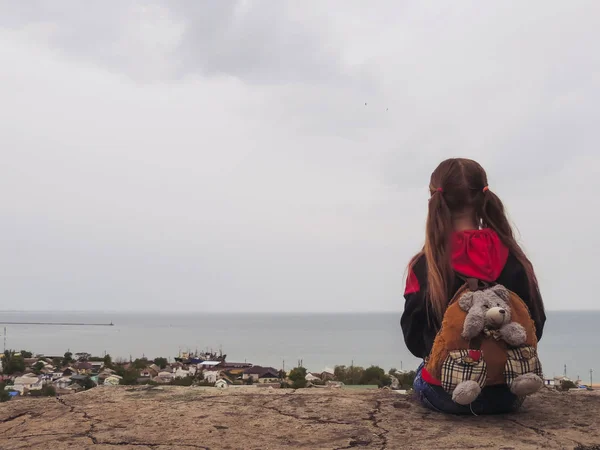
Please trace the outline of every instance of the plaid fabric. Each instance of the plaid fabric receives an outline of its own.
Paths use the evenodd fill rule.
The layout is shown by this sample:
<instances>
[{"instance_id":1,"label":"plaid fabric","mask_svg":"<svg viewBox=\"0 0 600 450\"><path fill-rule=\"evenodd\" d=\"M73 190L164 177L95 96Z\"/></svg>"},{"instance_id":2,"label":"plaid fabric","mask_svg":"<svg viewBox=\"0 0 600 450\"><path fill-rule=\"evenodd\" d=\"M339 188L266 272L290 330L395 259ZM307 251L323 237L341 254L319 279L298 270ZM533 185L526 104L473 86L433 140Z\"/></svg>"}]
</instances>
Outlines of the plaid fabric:
<instances>
[{"instance_id":1,"label":"plaid fabric","mask_svg":"<svg viewBox=\"0 0 600 450\"><path fill-rule=\"evenodd\" d=\"M487 365L484 360L482 351L478 361L474 360L468 355L475 350L457 350L450 351L442 366L441 381L442 387L448 392L452 392L460 382L470 380L476 381L482 388L485 384L487 373Z\"/></svg>"},{"instance_id":2,"label":"plaid fabric","mask_svg":"<svg viewBox=\"0 0 600 450\"><path fill-rule=\"evenodd\" d=\"M536 349L530 346L525 346L525 347L510 349L507 350L507 360L504 371L506 383L510 385L520 374L533 373L543 379L543 374L541 364L537 354Z\"/></svg>"}]
</instances>

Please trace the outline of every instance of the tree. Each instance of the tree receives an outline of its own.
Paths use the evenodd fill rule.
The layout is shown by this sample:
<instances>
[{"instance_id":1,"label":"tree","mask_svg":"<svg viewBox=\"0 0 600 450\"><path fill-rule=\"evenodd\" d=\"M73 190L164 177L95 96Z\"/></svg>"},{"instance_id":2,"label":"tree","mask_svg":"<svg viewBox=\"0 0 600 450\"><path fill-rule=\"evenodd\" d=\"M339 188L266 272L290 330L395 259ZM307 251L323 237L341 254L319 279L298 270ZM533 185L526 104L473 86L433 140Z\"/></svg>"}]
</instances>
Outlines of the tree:
<instances>
[{"instance_id":1,"label":"tree","mask_svg":"<svg viewBox=\"0 0 600 450\"><path fill-rule=\"evenodd\" d=\"M5 384L1 382L0 383L0 403L8 401L12 398L11 397L8 392L9 391L5 390Z\"/></svg>"},{"instance_id":2,"label":"tree","mask_svg":"<svg viewBox=\"0 0 600 450\"><path fill-rule=\"evenodd\" d=\"M139 358L134 360L132 364L132 365L134 368L139 370L144 369L147 367L148 367L149 363L148 359L144 357L145 358Z\"/></svg>"},{"instance_id":3,"label":"tree","mask_svg":"<svg viewBox=\"0 0 600 450\"><path fill-rule=\"evenodd\" d=\"M82 353L76 353L75 356L78 362L86 362L91 358L91 354L84 352L80 352Z\"/></svg>"},{"instance_id":4,"label":"tree","mask_svg":"<svg viewBox=\"0 0 600 450\"><path fill-rule=\"evenodd\" d=\"M289 377L292 382L292 387L295 389L307 387L306 386L307 383L305 378L307 374L307 370L303 367L297 367L292 369L290 373Z\"/></svg>"},{"instance_id":5,"label":"tree","mask_svg":"<svg viewBox=\"0 0 600 450\"><path fill-rule=\"evenodd\" d=\"M33 356L32 352L25 350L21 350L21 356L24 358L32 358Z\"/></svg>"},{"instance_id":6,"label":"tree","mask_svg":"<svg viewBox=\"0 0 600 450\"><path fill-rule=\"evenodd\" d=\"M4 354L3 369L3 373L8 375L16 373L21 373L25 371L25 363L22 354L17 357L14 351L5 350Z\"/></svg>"},{"instance_id":7,"label":"tree","mask_svg":"<svg viewBox=\"0 0 600 450\"><path fill-rule=\"evenodd\" d=\"M360 379L360 384L367 385L378 385L379 387L388 386L391 384L391 380L389 376L385 372L383 369L377 366L371 366L364 371Z\"/></svg>"},{"instance_id":8,"label":"tree","mask_svg":"<svg viewBox=\"0 0 600 450\"><path fill-rule=\"evenodd\" d=\"M112 363L112 359L110 355L110 354L107 353L103 358L104 366L108 368L112 368L113 367Z\"/></svg>"},{"instance_id":9,"label":"tree","mask_svg":"<svg viewBox=\"0 0 600 450\"><path fill-rule=\"evenodd\" d=\"M123 378L119 381L121 385L134 385L139 383L137 381L139 377L139 371L132 367L126 370L123 366L118 366L115 373Z\"/></svg>"},{"instance_id":10,"label":"tree","mask_svg":"<svg viewBox=\"0 0 600 450\"><path fill-rule=\"evenodd\" d=\"M339 366L335 366L334 371L334 379L337 381L344 382L346 378L347 369L345 365L341 365Z\"/></svg>"},{"instance_id":11,"label":"tree","mask_svg":"<svg viewBox=\"0 0 600 450\"><path fill-rule=\"evenodd\" d=\"M71 352L67 351L64 355L64 357L62 361L62 367L67 366L73 362L73 355Z\"/></svg>"},{"instance_id":12,"label":"tree","mask_svg":"<svg viewBox=\"0 0 600 450\"><path fill-rule=\"evenodd\" d=\"M364 371L364 368L360 366L351 366L348 370L348 382L345 384L357 385L355 384L360 384L360 380L362 379Z\"/></svg>"},{"instance_id":13,"label":"tree","mask_svg":"<svg viewBox=\"0 0 600 450\"><path fill-rule=\"evenodd\" d=\"M398 379L399 383L399 388L402 389L411 389L413 386L414 380L416 376L416 372L415 371L412 371L408 372L396 372L392 375L394 376Z\"/></svg>"},{"instance_id":14,"label":"tree","mask_svg":"<svg viewBox=\"0 0 600 450\"><path fill-rule=\"evenodd\" d=\"M334 370L334 380L342 382L347 385L352 385L359 384L363 377L364 369L359 366L354 366L348 367L341 365L343 366L336 366Z\"/></svg>"},{"instance_id":15,"label":"tree","mask_svg":"<svg viewBox=\"0 0 600 450\"><path fill-rule=\"evenodd\" d=\"M39 375L41 374L41 370L45 367L44 363L41 361L39 361L35 363L32 368L33 372L37 375Z\"/></svg>"},{"instance_id":16,"label":"tree","mask_svg":"<svg viewBox=\"0 0 600 450\"><path fill-rule=\"evenodd\" d=\"M162 357L156 357L153 362L161 369L163 369L168 365L168 361L166 358Z\"/></svg>"}]
</instances>

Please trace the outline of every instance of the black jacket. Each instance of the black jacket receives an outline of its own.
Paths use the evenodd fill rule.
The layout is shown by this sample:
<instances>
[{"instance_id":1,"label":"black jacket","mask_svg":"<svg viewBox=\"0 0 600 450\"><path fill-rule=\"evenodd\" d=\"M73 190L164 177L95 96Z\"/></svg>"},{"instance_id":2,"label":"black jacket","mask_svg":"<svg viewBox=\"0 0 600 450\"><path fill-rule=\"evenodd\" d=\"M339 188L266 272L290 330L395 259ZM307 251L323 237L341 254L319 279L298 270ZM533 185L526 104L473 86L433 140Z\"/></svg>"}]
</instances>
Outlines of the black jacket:
<instances>
[{"instance_id":1,"label":"black jacket","mask_svg":"<svg viewBox=\"0 0 600 450\"><path fill-rule=\"evenodd\" d=\"M414 265L407 282L407 290L405 294L405 306L401 321L402 328L406 345L412 354L419 358L425 358L431 351L436 334L440 327L440 323L429 310L428 314L425 294L427 287L426 261L423 255ZM499 275L493 279L484 281L494 281L501 284L521 297L532 312L532 304L527 276L523 267L512 254L508 254L503 262L502 267L498 269ZM543 308L538 314L532 314L536 329L537 339L541 339L546 318ZM450 299L465 282L456 275ZM541 297L538 301L541 305Z\"/></svg>"}]
</instances>

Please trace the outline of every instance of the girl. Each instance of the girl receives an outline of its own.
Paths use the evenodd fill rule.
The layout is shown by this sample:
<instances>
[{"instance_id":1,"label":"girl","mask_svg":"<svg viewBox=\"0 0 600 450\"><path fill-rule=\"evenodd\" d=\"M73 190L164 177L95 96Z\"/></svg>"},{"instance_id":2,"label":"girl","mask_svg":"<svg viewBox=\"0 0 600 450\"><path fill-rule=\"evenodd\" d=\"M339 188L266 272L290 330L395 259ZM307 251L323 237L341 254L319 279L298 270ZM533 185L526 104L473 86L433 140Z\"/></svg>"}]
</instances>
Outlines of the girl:
<instances>
[{"instance_id":1,"label":"girl","mask_svg":"<svg viewBox=\"0 0 600 450\"><path fill-rule=\"evenodd\" d=\"M541 338L546 317L535 274L531 263L515 240L501 201L488 187L486 171L476 162L468 159L448 159L440 164L431 175L426 235L424 248L410 261L405 293L405 307L401 323L406 344L411 353L424 360L429 354L449 301L464 282L457 274L464 276L501 284L521 297L528 307L535 324L537 339ZM516 411L522 403L506 386L486 386L476 401L467 407L453 402L450 395L420 365L414 384L415 391L424 405L434 410L457 414L490 414Z\"/></svg>"}]
</instances>

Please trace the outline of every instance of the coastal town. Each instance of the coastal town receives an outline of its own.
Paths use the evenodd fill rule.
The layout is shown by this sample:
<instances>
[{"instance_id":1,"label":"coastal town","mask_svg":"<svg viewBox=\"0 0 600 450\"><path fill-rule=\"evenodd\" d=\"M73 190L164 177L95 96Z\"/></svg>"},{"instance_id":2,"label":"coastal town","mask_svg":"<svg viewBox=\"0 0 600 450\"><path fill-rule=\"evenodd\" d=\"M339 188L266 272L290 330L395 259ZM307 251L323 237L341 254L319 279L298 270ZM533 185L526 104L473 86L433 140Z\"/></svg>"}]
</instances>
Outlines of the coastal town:
<instances>
[{"instance_id":1,"label":"coastal town","mask_svg":"<svg viewBox=\"0 0 600 450\"><path fill-rule=\"evenodd\" d=\"M337 366L333 369L325 368L318 372L309 372L299 363L289 371L243 362L229 362L222 353L207 352L198 354L189 352L181 353L172 360L162 357L151 359L145 357L123 361L113 361L109 354L97 358L87 353L76 353L66 352L63 356L35 354L24 350L19 352L6 350L0 357L0 386L4 400L25 396L58 396L72 394L98 386L139 385L209 386L221 389L241 387L266 388L359 388L368 389L387 388L401 390L410 389L415 375L414 371L399 371L393 368L387 373L381 368L374 366L365 369L354 366Z\"/></svg>"},{"instance_id":2,"label":"coastal town","mask_svg":"<svg viewBox=\"0 0 600 450\"><path fill-rule=\"evenodd\" d=\"M35 354L24 350L19 352L7 350L0 357L0 402L24 396L59 396L71 394L101 386L134 385L165 385L214 387L219 389L236 388L324 388L369 389L385 388L406 392L412 388L415 372L391 369L386 373L382 368L372 366L365 369L355 366L337 366L333 369L325 368L318 372L309 372L303 367L301 361L289 371L243 362L229 362L222 353L205 352L201 353L183 352L172 360L162 357L151 359L144 357L134 359L113 361L109 354L97 358L87 353L76 353L66 352L63 356ZM544 380L547 387L562 390L580 390L593 388L579 380L572 380L565 376Z\"/></svg>"}]
</instances>

